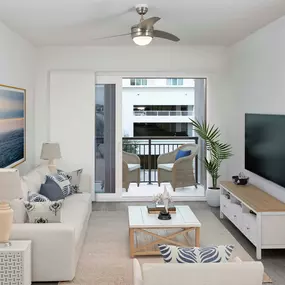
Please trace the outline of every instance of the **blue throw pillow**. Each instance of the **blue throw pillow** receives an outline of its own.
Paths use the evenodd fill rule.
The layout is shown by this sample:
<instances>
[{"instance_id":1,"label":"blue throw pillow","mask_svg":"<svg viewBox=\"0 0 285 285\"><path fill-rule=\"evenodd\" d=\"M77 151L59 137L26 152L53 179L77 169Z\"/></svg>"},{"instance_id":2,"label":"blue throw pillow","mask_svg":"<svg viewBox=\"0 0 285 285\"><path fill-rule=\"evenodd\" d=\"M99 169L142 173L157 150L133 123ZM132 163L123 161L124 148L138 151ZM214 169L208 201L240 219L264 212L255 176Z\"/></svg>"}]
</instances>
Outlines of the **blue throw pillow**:
<instances>
[{"instance_id":1,"label":"blue throw pillow","mask_svg":"<svg viewBox=\"0 0 285 285\"><path fill-rule=\"evenodd\" d=\"M39 194L40 194L46 197L51 201L56 201L61 200L65 198L62 190L58 184L49 177L47 177L45 184L42 184L40 190Z\"/></svg>"},{"instance_id":2,"label":"blue throw pillow","mask_svg":"<svg viewBox=\"0 0 285 285\"><path fill-rule=\"evenodd\" d=\"M191 150L179 150L176 155L176 156L175 160L179 160L177 159L181 158L191 155Z\"/></svg>"}]
</instances>

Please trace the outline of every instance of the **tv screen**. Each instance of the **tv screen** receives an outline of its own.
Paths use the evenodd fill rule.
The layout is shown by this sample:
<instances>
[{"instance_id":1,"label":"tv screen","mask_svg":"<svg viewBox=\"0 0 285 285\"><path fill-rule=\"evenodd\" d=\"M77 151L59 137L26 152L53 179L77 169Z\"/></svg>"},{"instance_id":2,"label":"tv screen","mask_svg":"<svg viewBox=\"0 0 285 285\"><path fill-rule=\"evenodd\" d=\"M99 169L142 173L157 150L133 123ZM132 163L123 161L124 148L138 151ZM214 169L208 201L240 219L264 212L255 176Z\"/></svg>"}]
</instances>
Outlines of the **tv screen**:
<instances>
[{"instance_id":1,"label":"tv screen","mask_svg":"<svg viewBox=\"0 0 285 285\"><path fill-rule=\"evenodd\" d=\"M285 115L274 115L252 114L245 114L245 167L246 169L282 186L285 187Z\"/></svg>"}]
</instances>

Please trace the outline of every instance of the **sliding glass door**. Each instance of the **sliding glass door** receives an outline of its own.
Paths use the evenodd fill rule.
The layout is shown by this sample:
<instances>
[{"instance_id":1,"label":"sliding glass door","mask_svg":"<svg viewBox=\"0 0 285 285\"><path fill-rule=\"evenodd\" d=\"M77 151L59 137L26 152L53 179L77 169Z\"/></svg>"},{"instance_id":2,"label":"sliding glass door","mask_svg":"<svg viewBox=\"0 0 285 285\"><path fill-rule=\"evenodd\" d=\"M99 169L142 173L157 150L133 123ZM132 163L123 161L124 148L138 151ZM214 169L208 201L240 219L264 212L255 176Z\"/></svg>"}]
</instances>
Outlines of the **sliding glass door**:
<instances>
[{"instance_id":1,"label":"sliding glass door","mask_svg":"<svg viewBox=\"0 0 285 285\"><path fill-rule=\"evenodd\" d=\"M98 195L102 194L117 195L117 191L120 187L121 179L119 179L120 168L115 166L119 165L121 151L120 150L120 138L119 141L117 133L120 123L118 112L118 103L120 106L120 100L118 100L121 79L120 78L105 76L99 76L96 78L95 99L95 168L94 172L95 178L95 193Z\"/></svg>"}]
</instances>

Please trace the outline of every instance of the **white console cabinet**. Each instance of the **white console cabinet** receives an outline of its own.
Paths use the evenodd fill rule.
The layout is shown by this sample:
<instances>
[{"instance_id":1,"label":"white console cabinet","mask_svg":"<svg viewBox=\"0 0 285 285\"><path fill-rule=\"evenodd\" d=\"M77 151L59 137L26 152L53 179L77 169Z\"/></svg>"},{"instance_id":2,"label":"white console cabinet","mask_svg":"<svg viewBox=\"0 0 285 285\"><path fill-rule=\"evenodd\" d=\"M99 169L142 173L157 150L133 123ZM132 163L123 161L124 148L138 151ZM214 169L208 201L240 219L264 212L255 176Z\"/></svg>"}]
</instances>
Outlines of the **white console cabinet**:
<instances>
[{"instance_id":1,"label":"white console cabinet","mask_svg":"<svg viewBox=\"0 0 285 285\"><path fill-rule=\"evenodd\" d=\"M231 182L222 182L220 185L221 190L220 201L220 216L221 220L225 216L241 231L256 248L256 258L261 259L262 248L263 249L285 248L285 204L263 191L253 185L239 186Z\"/></svg>"}]
</instances>

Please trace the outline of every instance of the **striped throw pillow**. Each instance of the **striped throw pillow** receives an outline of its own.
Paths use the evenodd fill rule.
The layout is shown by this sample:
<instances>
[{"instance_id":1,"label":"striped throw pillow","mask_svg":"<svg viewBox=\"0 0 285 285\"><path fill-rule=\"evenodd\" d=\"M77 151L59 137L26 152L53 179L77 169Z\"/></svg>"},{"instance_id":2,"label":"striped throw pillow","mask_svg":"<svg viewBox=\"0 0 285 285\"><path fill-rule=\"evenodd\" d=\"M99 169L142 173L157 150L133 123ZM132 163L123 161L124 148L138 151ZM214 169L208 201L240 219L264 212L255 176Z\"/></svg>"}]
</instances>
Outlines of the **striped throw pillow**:
<instances>
[{"instance_id":1,"label":"striped throw pillow","mask_svg":"<svg viewBox=\"0 0 285 285\"><path fill-rule=\"evenodd\" d=\"M158 245L163 258L166 263L222 263L226 263L229 259L235 246L231 245L223 245L200 248L195 247L191 248L185 248L168 245Z\"/></svg>"}]
</instances>

